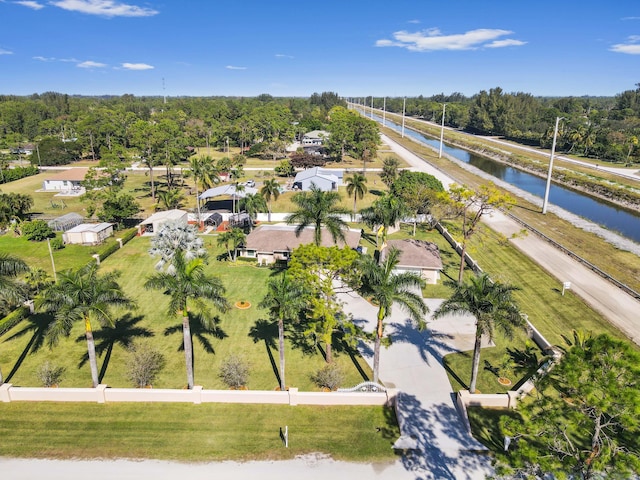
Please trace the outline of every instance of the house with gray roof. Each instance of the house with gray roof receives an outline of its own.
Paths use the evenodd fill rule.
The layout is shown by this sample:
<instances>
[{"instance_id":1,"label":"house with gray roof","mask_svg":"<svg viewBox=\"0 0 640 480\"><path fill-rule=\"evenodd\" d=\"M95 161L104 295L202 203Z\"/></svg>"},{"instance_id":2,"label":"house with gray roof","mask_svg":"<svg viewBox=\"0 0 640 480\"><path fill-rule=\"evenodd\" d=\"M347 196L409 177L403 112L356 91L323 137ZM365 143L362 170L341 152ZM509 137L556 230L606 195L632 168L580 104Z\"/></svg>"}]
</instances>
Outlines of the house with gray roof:
<instances>
[{"instance_id":1,"label":"house with gray roof","mask_svg":"<svg viewBox=\"0 0 640 480\"><path fill-rule=\"evenodd\" d=\"M422 277L429 284L436 284L440 278L440 273L443 269L443 267L437 244L429 242L411 239L405 240L388 240L386 247L382 249L381 256L381 261L383 261L390 249L395 247L400 251L399 262L394 271L398 273L411 272L415 273Z\"/></svg>"},{"instance_id":2,"label":"house with gray roof","mask_svg":"<svg viewBox=\"0 0 640 480\"><path fill-rule=\"evenodd\" d=\"M343 184L343 179L344 171L337 169L328 169L320 167L314 167L297 173L294 179L293 187L305 191L310 191L312 183L321 190L326 191L337 191L339 186Z\"/></svg>"}]
</instances>

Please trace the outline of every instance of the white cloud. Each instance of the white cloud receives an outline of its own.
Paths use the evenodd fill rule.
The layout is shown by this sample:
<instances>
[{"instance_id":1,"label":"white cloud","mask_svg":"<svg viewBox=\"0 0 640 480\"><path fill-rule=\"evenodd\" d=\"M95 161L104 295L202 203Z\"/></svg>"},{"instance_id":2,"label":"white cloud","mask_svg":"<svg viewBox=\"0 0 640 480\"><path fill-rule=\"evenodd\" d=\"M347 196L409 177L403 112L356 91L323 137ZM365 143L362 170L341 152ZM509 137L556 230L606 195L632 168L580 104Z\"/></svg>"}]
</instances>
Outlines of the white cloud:
<instances>
[{"instance_id":1,"label":"white cloud","mask_svg":"<svg viewBox=\"0 0 640 480\"><path fill-rule=\"evenodd\" d=\"M411 51L462 50L472 50L485 47L495 48L500 47L522 45L526 43L518 40L510 39L499 39L502 37L513 34L512 31L497 29L476 29L460 34L444 35L438 28L433 28L417 32L398 31L393 33L393 40L385 39L378 40L375 45L379 47L398 47L405 48Z\"/></svg>"},{"instance_id":2,"label":"white cloud","mask_svg":"<svg viewBox=\"0 0 640 480\"><path fill-rule=\"evenodd\" d=\"M33 59L36 60L44 62L51 62L56 60L56 58L54 57L35 56L34 56Z\"/></svg>"},{"instance_id":3,"label":"white cloud","mask_svg":"<svg viewBox=\"0 0 640 480\"><path fill-rule=\"evenodd\" d=\"M627 43L616 44L611 47L610 51L621 53L636 55L640 55L640 36L636 35L627 37Z\"/></svg>"},{"instance_id":4,"label":"white cloud","mask_svg":"<svg viewBox=\"0 0 640 480\"><path fill-rule=\"evenodd\" d=\"M145 17L155 15L159 13L157 10L121 3L111 0L58 0L50 2L50 4L68 11L74 11L87 14L109 17L114 17L118 16L125 17Z\"/></svg>"},{"instance_id":5,"label":"white cloud","mask_svg":"<svg viewBox=\"0 0 640 480\"><path fill-rule=\"evenodd\" d=\"M122 68L129 70L145 70L154 69L154 66L148 64L142 63L122 63Z\"/></svg>"},{"instance_id":6,"label":"white cloud","mask_svg":"<svg viewBox=\"0 0 640 480\"><path fill-rule=\"evenodd\" d=\"M35 10L39 10L45 8L45 6L35 1L26 0L23 0L19 1L15 1L14 3L30 8Z\"/></svg>"},{"instance_id":7,"label":"white cloud","mask_svg":"<svg viewBox=\"0 0 640 480\"><path fill-rule=\"evenodd\" d=\"M281 58L292 59L295 57L290 55L284 54L275 54L276 59L277 58Z\"/></svg>"},{"instance_id":8,"label":"white cloud","mask_svg":"<svg viewBox=\"0 0 640 480\"><path fill-rule=\"evenodd\" d=\"M106 64L92 61L85 61L80 63L79 64L78 62L77 67L81 68L85 68L89 69L94 68L103 68L107 66Z\"/></svg>"},{"instance_id":9,"label":"white cloud","mask_svg":"<svg viewBox=\"0 0 640 480\"><path fill-rule=\"evenodd\" d=\"M640 17L636 16L632 16L628 17L623 17L622 20L640 20Z\"/></svg>"},{"instance_id":10,"label":"white cloud","mask_svg":"<svg viewBox=\"0 0 640 480\"><path fill-rule=\"evenodd\" d=\"M13 52L5 49L0 48L0 55L9 55L13 54Z\"/></svg>"},{"instance_id":11,"label":"white cloud","mask_svg":"<svg viewBox=\"0 0 640 480\"><path fill-rule=\"evenodd\" d=\"M246 70L247 68L248 67L236 66L229 65L224 68L231 70Z\"/></svg>"},{"instance_id":12,"label":"white cloud","mask_svg":"<svg viewBox=\"0 0 640 480\"><path fill-rule=\"evenodd\" d=\"M487 48L499 48L511 46L521 46L526 44L527 42L522 41L513 39L505 39L503 40L497 40L493 42L489 43L484 46Z\"/></svg>"},{"instance_id":13,"label":"white cloud","mask_svg":"<svg viewBox=\"0 0 640 480\"><path fill-rule=\"evenodd\" d=\"M421 22L420 20L414 19L413 20L409 20L408 23L413 24L420 24Z\"/></svg>"}]
</instances>

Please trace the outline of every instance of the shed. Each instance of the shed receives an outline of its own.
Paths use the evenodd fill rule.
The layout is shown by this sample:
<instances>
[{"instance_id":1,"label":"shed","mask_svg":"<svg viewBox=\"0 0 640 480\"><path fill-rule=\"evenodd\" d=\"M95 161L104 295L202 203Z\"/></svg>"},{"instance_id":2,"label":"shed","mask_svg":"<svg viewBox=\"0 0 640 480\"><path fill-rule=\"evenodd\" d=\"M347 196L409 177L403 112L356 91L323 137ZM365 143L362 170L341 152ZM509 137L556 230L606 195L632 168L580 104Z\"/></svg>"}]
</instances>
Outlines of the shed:
<instances>
[{"instance_id":1,"label":"shed","mask_svg":"<svg viewBox=\"0 0 640 480\"><path fill-rule=\"evenodd\" d=\"M72 212L67 214L60 216L48 222L48 226L55 231L60 231L64 232L83 223L84 219L82 215Z\"/></svg>"},{"instance_id":2,"label":"shed","mask_svg":"<svg viewBox=\"0 0 640 480\"><path fill-rule=\"evenodd\" d=\"M113 224L109 223L101 223L97 224L80 224L66 231L63 235L63 239L64 243L69 244L92 245L96 245L101 243L109 237L113 235Z\"/></svg>"},{"instance_id":3,"label":"shed","mask_svg":"<svg viewBox=\"0 0 640 480\"><path fill-rule=\"evenodd\" d=\"M188 212L182 210L175 209L166 211L156 212L138 225L138 229L139 235L147 234L150 235L155 235L159 230L163 224L169 221L187 225L188 223Z\"/></svg>"},{"instance_id":4,"label":"shed","mask_svg":"<svg viewBox=\"0 0 640 480\"><path fill-rule=\"evenodd\" d=\"M418 274L429 284L436 284L440 277L440 273L443 269L438 247L435 243L411 239L407 240L388 240L387 247L381 251L381 260L383 260L390 249L395 247L400 251L399 262L395 269L396 273L411 272Z\"/></svg>"}]
</instances>

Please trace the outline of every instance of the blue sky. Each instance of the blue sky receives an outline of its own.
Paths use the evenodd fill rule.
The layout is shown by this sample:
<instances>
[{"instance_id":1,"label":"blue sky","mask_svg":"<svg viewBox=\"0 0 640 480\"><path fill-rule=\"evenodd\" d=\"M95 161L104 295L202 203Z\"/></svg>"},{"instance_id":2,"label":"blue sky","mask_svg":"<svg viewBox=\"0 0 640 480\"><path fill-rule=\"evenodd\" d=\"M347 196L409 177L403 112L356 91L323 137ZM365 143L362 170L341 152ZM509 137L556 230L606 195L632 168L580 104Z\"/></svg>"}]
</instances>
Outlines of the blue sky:
<instances>
[{"instance_id":1,"label":"blue sky","mask_svg":"<svg viewBox=\"0 0 640 480\"><path fill-rule=\"evenodd\" d=\"M636 0L383 0L329 0L312 2L281 0L121 0L0 0L0 93L24 95L52 91L74 94L197 95L227 95L250 96L266 93L276 96L308 96L314 92L334 91L343 96L411 96L458 92L469 95L498 86L507 92L525 92L552 96L613 95L633 88L640 80L640 1Z\"/></svg>"}]
</instances>

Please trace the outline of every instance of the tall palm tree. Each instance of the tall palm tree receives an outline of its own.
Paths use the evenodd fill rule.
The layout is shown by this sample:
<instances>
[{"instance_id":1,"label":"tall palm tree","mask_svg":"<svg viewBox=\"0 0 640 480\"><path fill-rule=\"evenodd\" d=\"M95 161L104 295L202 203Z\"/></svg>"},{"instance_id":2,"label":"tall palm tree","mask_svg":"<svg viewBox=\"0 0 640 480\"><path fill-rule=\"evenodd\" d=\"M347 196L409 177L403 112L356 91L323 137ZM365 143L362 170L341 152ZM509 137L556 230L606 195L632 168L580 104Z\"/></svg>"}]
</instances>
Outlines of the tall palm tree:
<instances>
[{"instance_id":1,"label":"tall palm tree","mask_svg":"<svg viewBox=\"0 0 640 480\"><path fill-rule=\"evenodd\" d=\"M287 277L286 271L280 279L274 279L270 280L267 286L267 293L258 306L269 309L271 317L277 320L278 326L280 374L280 387L282 391L286 389L285 373L284 332L284 321L294 321L305 306L305 300L303 288L296 282Z\"/></svg>"},{"instance_id":2,"label":"tall palm tree","mask_svg":"<svg viewBox=\"0 0 640 480\"><path fill-rule=\"evenodd\" d=\"M346 178L347 192L348 195L353 197L353 218L355 217L356 211L356 202L358 198L362 199L368 190L366 185L367 181L366 176L359 173L355 173L351 177Z\"/></svg>"},{"instance_id":3,"label":"tall palm tree","mask_svg":"<svg viewBox=\"0 0 640 480\"><path fill-rule=\"evenodd\" d=\"M265 200L261 193L257 194L246 194L245 197L240 200L240 210L244 210L249 216L251 220L250 228L252 230L257 217L257 214L264 211L267 207Z\"/></svg>"},{"instance_id":4,"label":"tall palm tree","mask_svg":"<svg viewBox=\"0 0 640 480\"><path fill-rule=\"evenodd\" d=\"M374 202L371 206L362 210L361 214L363 222L372 229L376 229L376 239L377 245L380 235L382 238L382 245L385 243L389 227L394 225L407 215L408 211L406 204L399 198L388 192Z\"/></svg>"},{"instance_id":5,"label":"tall palm tree","mask_svg":"<svg viewBox=\"0 0 640 480\"><path fill-rule=\"evenodd\" d=\"M177 249L172 259L173 273L159 272L147 278L143 288L159 290L170 296L168 315L180 314L182 325L188 389L192 389L194 385L193 358L193 350L189 318L189 305L193 304L200 313L199 318L205 328L210 328L214 326L214 320L210 317L207 300L221 312L226 312L230 307L225 295L226 291L222 283L218 278L207 275L204 271L204 259L200 257L190 260L186 260L183 250Z\"/></svg>"},{"instance_id":6,"label":"tall palm tree","mask_svg":"<svg viewBox=\"0 0 640 480\"><path fill-rule=\"evenodd\" d=\"M280 193L280 187L276 179L269 179L264 182L260 192L264 198L268 203L268 221L271 222L272 204L272 200L278 200Z\"/></svg>"},{"instance_id":7,"label":"tall palm tree","mask_svg":"<svg viewBox=\"0 0 640 480\"><path fill-rule=\"evenodd\" d=\"M198 225L200 229L200 205L198 185L200 183L203 190L210 188L215 184L220 183L219 173L214 160L209 156L202 157L194 157L189 160L189 167L188 171L194 178L196 201L198 217Z\"/></svg>"},{"instance_id":8,"label":"tall palm tree","mask_svg":"<svg viewBox=\"0 0 640 480\"><path fill-rule=\"evenodd\" d=\"M16 277L21 273L27 272L29 269L26 263L19 258L7 253L0 253L0 301L6 302L13 305L27 299L27 292L26 285L16 280Z\"/></svg>"},{"instance_id":9,"label":"tall palm tree","mask_svg":"<svg viewBox=\"0 0 640 480\"><path fill-rule=\"evenodd\" d=\"M94 342L92 322L95 321L102 325L114 326L114 320L111 310L115 307L126 308L133 308L136 304L126 296L117 281L119 273L115 271L102 275L98 275L98 267L94 264L90 264L75 270L67 270L58 274L58 281L46 289L36 300L36 307L40 310L54 313L54 320L51 324L46 334L49 345L53 346L57 344L62 336L69 336L74 322L79 321L84 322L88 354L92 377L93 387L97 387L99 380Z\"/></svg>"},{"instance_id":10,"label":"tall palm tree","mask_svg":"<svg viewBox=\"0 0 640 480\"><path fill-rule=\"evenodd\" d=\"M509 337L515 328L524 326L525 320L518 307L512 297L513 292L520 289L517 287L492 281L487 274L483 273L462 284L450 282L455 291L434 313L434 318L439 318L447 314L461 315L467 313L472 314L476 319L476 328L470 386L470 393L476 392L476 387L480 358L481 341L484 334L492 341L496 325Z\"/></svg>"},{"instance_id":11,"label":"tall palm tree","mask_svg":"<svg viewBox=\"0 0 640 480\"><path fill-rule=\"evenodd\" d=\"M322 230L323 226L327 229L332 236L335 244L338 240L345 241L344 230L347 230L347 224L340 216L349 213L349 210L337 205L340 200L340 195L334 191L323 191L312 183L310 191L296 193L292 198L293 203L297 205L298 209L287 217L286 222L289 224L296 224L296 236L299 236L304 229L310 225L314 225L314 243L319 246L322 239Z\"/></svg>"},{"instance_id":12,"label":"tall palm tree","mask_svg":"<svg viewBox=\"0 0 640 480\"><path fill-rule=\"evenodd\" d=\"M242 229L238 228L233 228L230 230L228 230L218 236L217 241L217 245L224 245L227 250L228 258L233 262L235 262L237 248L245 242L246 236Z\"/></svg>"},{"instance_id":13,"label":"tall palm tree","mask_svg":"<svg viewBox=\"0 0 640 480\"><path fill-rule=\"evenodd\" d=\"M413 290L424 287L425 282L421 277L411 272L399 273L394 273L394 269L399 262L400 251L396 248L391 248L380 265L372 256L362 256L359 262L358 267L362 275L361 291L364 296L369 297L378 305L377 323L374 347L373 381L377 383L379 374L379 361L381 341L384 334L384 320L390 316L394 302L406 311L411 319L417 322L420 328L424 327L424 316L430 311L421 296Z\"/></svg>"}]
</instances>

